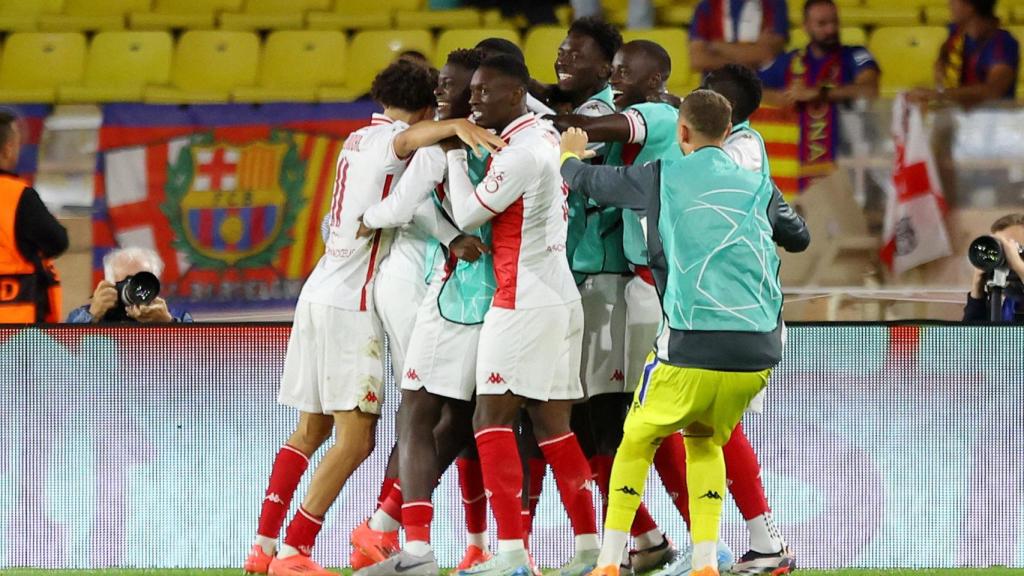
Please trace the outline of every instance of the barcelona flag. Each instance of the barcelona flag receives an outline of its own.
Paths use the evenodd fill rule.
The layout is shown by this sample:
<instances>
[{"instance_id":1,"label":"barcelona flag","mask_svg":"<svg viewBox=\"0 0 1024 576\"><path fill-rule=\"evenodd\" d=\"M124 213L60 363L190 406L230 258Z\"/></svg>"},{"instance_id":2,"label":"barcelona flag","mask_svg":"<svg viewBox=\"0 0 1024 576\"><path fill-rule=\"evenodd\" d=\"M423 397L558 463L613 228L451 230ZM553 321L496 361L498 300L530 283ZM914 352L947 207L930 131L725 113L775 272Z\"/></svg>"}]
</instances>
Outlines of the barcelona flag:
<instances>
[{"instance_id":1,"label":"barcelona flag","mask_svg":"<svg viewBox=\"0 0 1024 576\"><path fill-rule=\"evenodd\" d=\"M370 101L340 104L201 105L184 107L140 104L116 104L104 106L94 199L94 276L102 276L102 256L115 246L140 246L156 250L164 259L163 290L169 297L197 306L218 307L293 303L304 280L324 250L318 227L330 204L337 157L348 134L368 124L371 113L378 110Z\"/></svg>"}]
</instances>

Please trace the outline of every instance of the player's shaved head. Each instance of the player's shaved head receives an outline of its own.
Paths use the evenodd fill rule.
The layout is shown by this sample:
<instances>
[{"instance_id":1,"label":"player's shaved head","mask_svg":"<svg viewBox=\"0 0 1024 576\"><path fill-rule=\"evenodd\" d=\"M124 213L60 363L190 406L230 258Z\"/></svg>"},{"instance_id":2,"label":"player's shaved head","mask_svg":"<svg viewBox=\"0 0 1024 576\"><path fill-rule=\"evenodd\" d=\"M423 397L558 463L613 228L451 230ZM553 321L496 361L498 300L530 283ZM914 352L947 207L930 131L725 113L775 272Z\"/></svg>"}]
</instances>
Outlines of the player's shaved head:
<instances>
[{"instance_id":1,"label":"player's shaved head","mask_svg":"<svg viewBox=\"0 0 1024 576\"><path fill-rule=\"evenodd\" d=\"M724 96L710 90L702 89L693 92L685 98L679 109L680 119L688 128L703 137L710 140L718 140L724 137L731 124L732 109L728 101Z\"/></svg>"},{"instance_id":2,"label":"player's shaved head","mask_svg":"<svg viewBox=\"0 0 1024 576\"><path fill-rule=\"evenodd\" d=\"M628 53L638 56L652 65L655 71L662 75L662 81L667 81L671 73L671 58L665 49L660 45L654 42L647 40L634 40L623 45L621 50Z\"/></svg>"}]
</instances>

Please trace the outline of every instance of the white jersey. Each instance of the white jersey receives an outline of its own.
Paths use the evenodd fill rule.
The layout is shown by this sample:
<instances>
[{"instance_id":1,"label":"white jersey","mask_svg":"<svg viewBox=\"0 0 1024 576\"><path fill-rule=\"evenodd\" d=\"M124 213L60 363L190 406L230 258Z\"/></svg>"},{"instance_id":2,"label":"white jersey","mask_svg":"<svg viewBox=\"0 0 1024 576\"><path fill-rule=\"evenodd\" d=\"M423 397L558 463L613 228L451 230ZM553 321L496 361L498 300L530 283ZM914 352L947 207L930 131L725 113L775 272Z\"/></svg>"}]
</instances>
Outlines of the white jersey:
<instances>
[{"instance_id":1,"label":"white jersey","mask_svg":"<svg viewBox=\"0 0 1024 576\"><path fill-rule=\"evenodd\" d=\"M374 229L397 228L389 255L381 265L381 273L423 282L425 277L426 243L432 236L446 246L461 233L443 216L431 197L434 189L443 183L447 169L446 159L441 147L434 145L417 151L410 162L402 178L389 196L368 209L363 216L364 225Z\"/></svg>"},{"instance_id":2,"label":"white jersey","mask_svg":"<svg viewBox=\"0 0 1024 576\"><path fill-rule=\"evenodd\" d=\"M740 130L731 132L723 144L723 151L741 167L760 174L767 161L764 156L762 144L755 135L748 130Z\"/></svg>"},{"instance_id":3,"label":"white jersey","mask_svg":"<svg viewBox=\"0 0 1024 576\"><path fill-rule=\"evenodd\" d=\"M381 114L373 114L370 126L358 130L349 135L339 156L332 202L328 217L329 232L324 253L303 287L298 300L349 310L365 311L372 300L372 281L380 262L387 253L392 235L389 231L378 230L370 239L357 238L358 218L371 206L387 196L405 170L408 160L396 156L393 145L395 138L408 127L407 123L395 121Z\"/></svg>"},{"instance_id":4,"label":"white jersey","mask_svg":"<svg viewBox=\"0 0 1024 576\"><path fill-rule=\"evenodd\" d=\"M580 297L565 254L568 216L567 195L559 170L559 135L551 124L528 113L510 123L500 135L509 144L494 155L484 178L475 189L469 180L466 151L460 150L448 152L449 178L452 209L457 225L464 230L473 230L492 220L492 248L497 289L493 302L494 307L510 309L540 308L578 301Z\"/></svg>"}]
</instances>

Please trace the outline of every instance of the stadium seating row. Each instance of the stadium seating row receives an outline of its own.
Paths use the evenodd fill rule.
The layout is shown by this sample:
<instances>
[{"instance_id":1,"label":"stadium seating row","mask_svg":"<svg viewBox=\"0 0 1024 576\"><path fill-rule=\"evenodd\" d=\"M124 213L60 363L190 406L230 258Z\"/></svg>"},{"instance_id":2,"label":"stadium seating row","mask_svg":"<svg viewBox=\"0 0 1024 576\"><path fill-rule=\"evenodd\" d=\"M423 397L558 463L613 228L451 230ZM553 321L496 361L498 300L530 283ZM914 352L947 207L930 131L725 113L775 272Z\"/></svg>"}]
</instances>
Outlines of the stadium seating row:
<instances>
[{"instance_id":1,"label":"stadium seating row","mask_svg":"<svg viewBox=\"0 0 1024 576\"><path fill-rule=\"evenodd\" d=\"M74 31L202 29L247 30L287 30L304 28L327 30L498 28L523 28L527 23L521 19L505 20L498 11L466 8L438 11L427 10L426 0L0 0L0 31ZM844 24L854 26L908 26L917 24L942 25L948 20L948 2L944 0L839 0ZM659 23L664 26L681 26L689 23L697 0L654 0ZM998 9L1004 21L1024 24L1024 0L1002 0ZM603 0L609 21L625 24L628 0ZM801 22L803 0L789 0L791 22ZM557 11L563 26L572 16L567 5Z\"/></svg>"},{"instance_id":2,"label":"stadium seating row","mask_svg":"<svg viewBox=\"0 0 1024 576\"><path fill-rule=\"evenodd\" d=\"M472 46L485 37L498 36L520 43L519 33L509 29L446 30L436 37L426 30L357 32L350 40L340 31L279 31L271 33L262 45L256 33L233 31L188 31L175 43L170 33L155 31L101 32L88 41L82 33L12 33L0 50L0 102L91 102L140 101L168 103L299 101L327 101L350 100L366 94L375 73L404 51L418 51L440 65L451 49ZM932 84L932 63L947 32L943 27L879 27L866 42L863 28L842 29L843 41L853 44L867 44L882 66L882 93ZM687 33L676 28L624 32L626 40L646 38L665 46L674 61L668 88L682 94L698 83L688 64ZM521 42L531 71L541 81L554 82L554 57L566 31L560 26L533 27Z\"/></svg>"}]
</instances>

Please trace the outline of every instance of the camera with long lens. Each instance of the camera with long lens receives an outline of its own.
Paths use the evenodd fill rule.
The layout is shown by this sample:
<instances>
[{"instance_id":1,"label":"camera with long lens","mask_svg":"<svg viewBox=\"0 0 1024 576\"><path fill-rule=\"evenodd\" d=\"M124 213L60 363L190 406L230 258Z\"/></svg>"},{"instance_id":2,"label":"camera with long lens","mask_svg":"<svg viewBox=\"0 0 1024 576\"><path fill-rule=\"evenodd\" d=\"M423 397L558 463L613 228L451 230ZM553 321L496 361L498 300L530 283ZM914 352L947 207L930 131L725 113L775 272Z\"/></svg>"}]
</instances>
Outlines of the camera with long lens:
<instances>
[{"instance_id":1,"label":"camera with long lens","mask_svg":"<svg viewBox=\"0 0 1024 576\"><path fill-rule=\"evenodd\" d=\"M114 285L118 296L118 304L103 317L108 321L128 321L127 306L141 306L150 304L160 295L160 282L156 275L143 271L126 277Z\"/></svg>"},{"instance_id":2,"label":"camera with long lens","mask_svg":"<svg viewBox=\"0 0 1024 576\"><path fill-rule=\"evenodd\" d=\"M994 236L985 235L977 238L971 242L968 251L968 259L973 266L983 272L986 280L986 289L990 297L990 320L995 321L999 320L1002 299L1004 295L1019 299L1024 293L1024 287L1019 276L1008 265L1004 248L1002 242ZM1019 253L1024 257L1024 247L1017 246Z\"/></svg>"}]
</instances>

